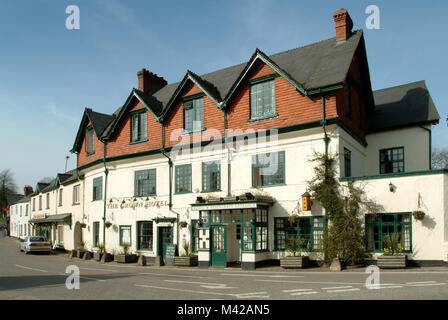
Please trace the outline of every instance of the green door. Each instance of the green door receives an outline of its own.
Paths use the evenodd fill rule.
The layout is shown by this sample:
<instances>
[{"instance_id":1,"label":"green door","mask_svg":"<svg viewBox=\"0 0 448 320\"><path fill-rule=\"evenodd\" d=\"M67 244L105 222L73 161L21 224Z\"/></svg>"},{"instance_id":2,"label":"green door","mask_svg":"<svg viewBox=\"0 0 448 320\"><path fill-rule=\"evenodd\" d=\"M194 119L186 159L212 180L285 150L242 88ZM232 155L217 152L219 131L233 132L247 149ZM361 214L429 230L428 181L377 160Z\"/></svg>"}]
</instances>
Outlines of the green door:
<instances>
[{"instance_id":1,"label":"green door","mask_svg":"<svg viewBox=\"0 0 448 320\"><path fill-rule=\"evenodd\" d=\"M164 261L166 257L166 249L169 244L172 244L172 227L159 227L158 231L159 254L163 257Z\"/></svg>"},{"instance_id":2,"label":"green door","mask_svg":"<svg viewBox=\"0 0 448 320\"><path fill-rule=\"evenodd\" d=\"M212 250L211 255L211 265L215 267L227 267L227 260L226 237L226 226L211 226L211 236L212 242L211 246Z\"/></svg>"}]
</instances>

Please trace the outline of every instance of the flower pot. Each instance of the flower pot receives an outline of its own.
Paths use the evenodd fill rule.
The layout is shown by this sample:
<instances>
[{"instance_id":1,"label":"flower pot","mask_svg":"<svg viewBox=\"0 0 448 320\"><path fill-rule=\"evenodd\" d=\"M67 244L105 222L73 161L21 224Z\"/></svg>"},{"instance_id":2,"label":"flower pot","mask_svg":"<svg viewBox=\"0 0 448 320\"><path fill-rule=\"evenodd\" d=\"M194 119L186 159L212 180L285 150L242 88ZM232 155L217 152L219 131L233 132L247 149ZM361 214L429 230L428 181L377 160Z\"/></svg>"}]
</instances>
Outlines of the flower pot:
<instances>
[{"instance_id":1,"label":"flower pot","mask_svg":"<svg viewBox=\"0 0 448 320\"><path fill-rule=\"evenodd\" d=\"M82 259L83 256L85 251L83 250L79 250L78 248L77 253L77 257L80 259Z\"/></svg>"},{"instance_id":2,"label":"flower pot","mask_svg":"<svg viewBox=\"0 0 448 320\"><path fill-rule=\"evenodd\" d=\"M114 256L114 261L118 263L133 263L137 262L138 258L137 255L133 254L117 254L115 255Z\"/></svg>"},{"instance_id":3,"label":"flower pot","mask_svg":"<svg viewBox=\"0 0 448 320\"><path fill-rule=\"evenodd\" d=\"M178 256L174 258L174 265L177 266L187 266L185 267L193 266L197 266L198 264L198 256Z\"/></svg>"},{"instance_id":4,"label":"flower pot","mask_svg":"<svg viewBox=\"0 0 448 320\"><path fill-rule=\"evenodd\" d=\"M293 257L295 256L291 256L280 259L280 266L285 269L292 269L305 268L308 266L309 262L309 257L307 256L299 256Z\"/></svg>"},{"instance_id":5,"label":"flower pot","mask_svg":"<svg viewBox=\"0 0 448 320\"><path fill-rule=\"evenodd\" d=\"M267 201L272 202L272 200L273 200L271 196L259 195L257 195L255 196L256 200L263 201Z\"/></svg>"},{"instance_id":6,"label":"flower pot","mask_svg":"<svg viewBox=\"0 0 448 320\"><path fill-rule=\"evenodd\" d=\"M203 197L198 196L196 199L196 203L204 203L205 202L203 198Z\"/></svg>"},{"instance_id":7,"label":"flower pot","mask_svg":"<svg viewBox=\"0 0 448 320\"><path fill-rule=\"evenodd\" d=\"M101 261L101 259L103 255L103 253L95 252L94 251L93 257L94 255L94 260L97 261Z\"/></svg>"},{"instance_id":8,"label":"flower pot","mask_svg":"<svg viewBox=\"0 0 448 320\"><path fill-rule=\"evenodd\" d=\"M381 255L383 256L379 256L377 262L377 266L382 269L391 268L406 268L407 264L407 257L406 255L396 256L389 256Z\"/></svg>"}]
</instances>

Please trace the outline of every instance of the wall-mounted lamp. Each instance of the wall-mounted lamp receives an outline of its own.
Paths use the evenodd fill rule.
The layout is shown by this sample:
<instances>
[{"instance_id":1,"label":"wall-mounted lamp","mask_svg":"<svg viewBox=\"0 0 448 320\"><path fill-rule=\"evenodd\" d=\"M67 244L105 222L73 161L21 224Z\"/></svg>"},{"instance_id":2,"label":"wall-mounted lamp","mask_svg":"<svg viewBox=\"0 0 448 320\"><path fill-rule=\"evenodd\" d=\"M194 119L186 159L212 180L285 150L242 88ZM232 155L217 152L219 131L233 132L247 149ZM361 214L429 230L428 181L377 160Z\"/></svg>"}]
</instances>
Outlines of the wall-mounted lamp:
<instances>
[{"instance_id":1,"label":"wall-mounted lamp","mask_svg":"<svg viewBox=\"0 0 448 320\"><path fill-rule=\"evenodd\" d=\"M389 190L390 192L394 192L395 186L391 183L389 183Z\"/></svg>"},{"instance_id":2,"label":"wall-mounted lamp","mask_svg":"<svg viewBox=\"0 0 448 320\"><path fill-rule=\"evenodd\" d=\"M312 204L311 195L310 195L307 190L301 197L302 197L302 210L305 211L310 211L311 209Z\"/></svg>"}]
</instances>

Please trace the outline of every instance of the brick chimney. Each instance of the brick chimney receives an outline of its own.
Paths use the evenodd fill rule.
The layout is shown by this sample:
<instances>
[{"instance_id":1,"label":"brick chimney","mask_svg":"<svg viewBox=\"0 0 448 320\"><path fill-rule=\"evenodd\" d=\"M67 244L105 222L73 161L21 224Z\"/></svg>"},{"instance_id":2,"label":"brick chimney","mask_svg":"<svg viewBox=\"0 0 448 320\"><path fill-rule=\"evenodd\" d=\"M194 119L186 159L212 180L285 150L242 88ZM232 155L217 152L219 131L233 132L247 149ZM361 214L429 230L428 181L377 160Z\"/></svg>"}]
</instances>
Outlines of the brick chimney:
<instances>
[{"instance_id":1,"label":"brick chimney","mask_svg":"<svg viewBox=\"0 0 448 320\"><path fill-rule=\"evenodd\" d=\"M353 25L352 19L346 9L342 9L335 12L334 11L333 17L335 22L336 34L336 40L339 41L348 39L350 36L352 31Z\"/></svg>"},{"instance_id":2,"label":"brick chimney","mask_svg":"<svg viewBox=\"0 0 448 320\"><path fill-rule=\"evenodd\" d=\"M33 193L33 189L32 186L27 185L27 186L24 187L24 195L25 197Z\"/></svg>"},{"instance_id":3,"label":"brick chimney","mask_svg":"<svg viewBox=\"0 0 448 320\"><path fill-rule=\"evenodd\" d=\"M158 89L162 88L167 85L167 81L162 77L160 77L156 74L150 72L144 68L143 68L137 73L138 77L138 89L146 93L147 93L153 89Z\"/></svg>"}]
</instances>

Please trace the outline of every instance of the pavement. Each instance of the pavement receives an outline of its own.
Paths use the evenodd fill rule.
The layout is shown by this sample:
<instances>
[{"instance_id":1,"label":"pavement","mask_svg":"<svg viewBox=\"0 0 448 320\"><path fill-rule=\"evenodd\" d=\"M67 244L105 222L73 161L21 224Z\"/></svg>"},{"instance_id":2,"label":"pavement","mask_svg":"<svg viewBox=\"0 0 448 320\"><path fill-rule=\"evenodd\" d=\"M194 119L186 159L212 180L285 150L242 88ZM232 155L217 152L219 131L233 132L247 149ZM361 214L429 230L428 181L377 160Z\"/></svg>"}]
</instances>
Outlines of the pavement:
<instances>
[{"instance_id":1,"label":"pavement","mask_svg":"<svg viewBox=\"0 0 448 320\"><path fill-rule=\"evenodd\" d=\"M61 300L196 300L322 300L393 300L400 299L419 300L423 299L444 300L448 298L448 267L418 268L411 268L400 270L381 271L373 274L364 268L353 268L338 272L331 272L326 268L315 268L300 270L285 270L278 267L266 267L251 271L244 271L238 268L219 268L199 269L195 267L186 268L171 266L157 267L132 264L118 264L114 262L103 264L93 260L85 261L75 258L69 259L67 254L25 254L19 251L19 243L17 239L0 236L0 299L13 300L33 299L44 300L52 299ZM66 282L73 286L73 269L79 270L79 289L68 289Z\"/></svg>"}]
</instances>

